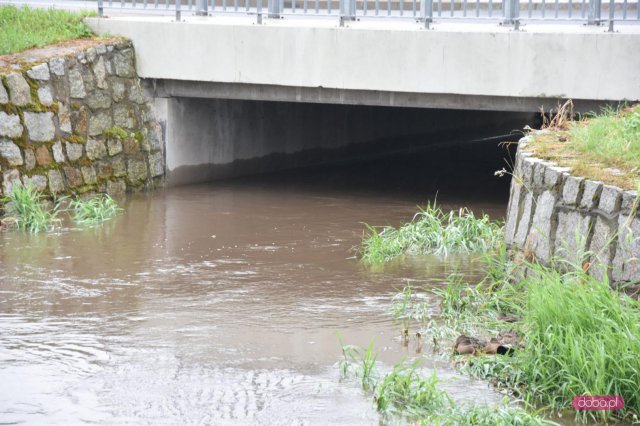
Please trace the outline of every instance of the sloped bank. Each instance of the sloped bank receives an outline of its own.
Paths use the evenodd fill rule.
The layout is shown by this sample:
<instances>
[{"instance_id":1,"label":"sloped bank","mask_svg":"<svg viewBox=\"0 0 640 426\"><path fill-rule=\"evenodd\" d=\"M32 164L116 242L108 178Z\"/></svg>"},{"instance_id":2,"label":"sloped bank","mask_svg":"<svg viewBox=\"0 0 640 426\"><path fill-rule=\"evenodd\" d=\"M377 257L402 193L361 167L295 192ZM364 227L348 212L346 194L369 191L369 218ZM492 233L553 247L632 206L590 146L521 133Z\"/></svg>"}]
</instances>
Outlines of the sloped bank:
<instances>
[{"instance_id":1,"label":"sloped bank","mask_svg":"<svg viewBox=\"0 0 640 426\"><path fill-rule=\"evenodd\" d=\"M161 128L156 121L152 106L145 97L135 70L135 54L130 41L119 39L106 40L82 40L0 58L0 166L2 174L2 193L7 195L16 182L29 183L46 194L73 194L96 191L114 194L152 187L161 183L164 172L164 153Z\"/></svg>"},{"instance_id":2,"label":"sloped bank","mask_svg":"<svg viewBox=\"0 0 640 426\"><path fill-rule=\"evenodd\" d=\"M588 267L591 275L601 279L605 274L612 282L634 282L640 280L640 220L636 205L637 191L623 190L614 186L572 175L570 169L535 157L527 147L534 136L530 135L520 140L515 162L505 229L506 244L528 258L537 260L543 263L567 261Z\"/></svg>"}]
</instances>

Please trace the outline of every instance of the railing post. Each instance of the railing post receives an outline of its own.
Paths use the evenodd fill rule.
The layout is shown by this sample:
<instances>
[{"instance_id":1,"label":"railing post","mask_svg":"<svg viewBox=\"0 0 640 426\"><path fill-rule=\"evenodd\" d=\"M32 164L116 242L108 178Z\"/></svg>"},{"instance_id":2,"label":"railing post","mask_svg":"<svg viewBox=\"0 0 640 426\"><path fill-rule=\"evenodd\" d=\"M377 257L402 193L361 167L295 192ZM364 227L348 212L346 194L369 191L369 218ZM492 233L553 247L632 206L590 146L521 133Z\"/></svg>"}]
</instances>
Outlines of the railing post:
<instances>
[{"instance_id":1,"label":"railing post","mask_svg":"<svg viewBox=\"0 0 640 426\"><path fill-rule=\"evenodd\" d=\"M601 19L601 0L589 0L588 21L588 25L600 25Z\"/></svg>"},{"instance_id":2,"label":"railing post","mask_svg":"<svg viewBox=\"0 0 640 426\"><path fill-rule=\"evenodd\" d=\"M181 22L181 0L175 0L175 21L177 22Z\"/></svg>"},{"instance_id":3,"label":"railing post","mask_svg":"<svg viewBox=\"0 0 640 426\"><path fill-rule=\"evenodd\" d=\"M519 30L519 14L520 4L519 0L503 0L503 6L504 14L503 25L513 25L515 30Z\"/></svg>"},{"instance_id":4,"label":"railing post","mask_svg":"<svg viewBox=\"0 0 640 426\"><path fill-rule=\"evenodd\" d=\"M344 21L355 21L356 4L354 0L340 0L340 26L344 26Z\"/></svg>"},{"instance_id":5,"label":"railing post","mask_svg":"<svg viewBox=\"0 0 640 426\"><path fill-rule=\"evenodd\" d=\"M208 16L208 0L196 0L196 16Z\"/></svg>"},{"instance_id":6,"label":"railing post","mask_svg":"<svg viewBox=\"0 0 640 426\"><path fill-rule=\"evenodd\" d=\"M608 31L610 32L614 32L614 22L615 4L614 0L610 0L609 3L609 22ZM637 6L640 7L640 4Z\"/></svg>"},{"instance_id":7,"label":"railing post","mask_svg":"<svg viewBox=\"0 0 640 426\"><path fill-rule=\"evenodd\" d=\"M98 10L98 15L99 17L103 17L104 12L103 11L103 0L98 0L97 4Z\"/></svg>"},{"instance_id":8,"label":"railing post","mask_svg":"<svg viewBox=\"0 0 640 426\"><path fill-rule=\"evenodd\" d=\"M257 24L262 24L262 7L263 5L262 0L257 0L256 9L257 7Z\"/></svg>"},{"instance_id":9,"label":"railing post","mask_svg":"<svg viewBox=\"0 0 640 426\"><path fill-rule=\"evenodd\" d=\"M277 19L281 17L282 15L283 9L283 5L284 1L282 0L268 0L268 17Z\"/></svg>"},{"instance_id":10,"label":"railing post","mask_svg":"<svg viewBox=\"0 0 640 426\"><path fill-rule=\"evenodd\" d=\"M433 0L420 0L420 15L426 29L430 29L430 25L433 21Z\"/></svg>"}]
</instances>

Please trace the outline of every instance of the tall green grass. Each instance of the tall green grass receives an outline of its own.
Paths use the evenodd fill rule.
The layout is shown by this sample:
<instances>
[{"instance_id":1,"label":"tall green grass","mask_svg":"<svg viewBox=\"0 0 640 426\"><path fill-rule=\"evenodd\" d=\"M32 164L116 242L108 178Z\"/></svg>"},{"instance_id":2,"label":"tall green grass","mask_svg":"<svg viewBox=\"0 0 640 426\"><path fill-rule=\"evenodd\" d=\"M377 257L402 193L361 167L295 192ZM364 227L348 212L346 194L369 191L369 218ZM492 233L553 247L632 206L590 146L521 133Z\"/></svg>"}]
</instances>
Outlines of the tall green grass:
<instances>
[{"instance_id":1,"label":"tall green grass","mask_svg":"<svg viewBox=\"0 0 640 426\"><path fill-rule=\"evenodd\" d=\"M612 289L607 281L599 281L586 274L578 267L574 272L565 274L533 264L534 278L527 278L528 296L525 321L528 330L525 350L522 359L522 368L527 386L527 396L532 403L566 409L575 395L618 395L624 397L626 413L640 414L640 303Z\"/></svg>"},{"instance_id":2,"label":"tall green grass","mask_svg":"<svg viewBox=\"0 0 640 426\"><path fill-rule=\"evenodd\" d=\"M484 324L485 331L491 328L491 312L501 312L507 307L521 316L521 321L508 325L524 333L523 348L516 350L515 357L482 357L467 359L462 365L462 369L474 376L487 379L496 385L507 388L523 398L531 405L551 410L570 410L573 397L583 395L619 395L625 399L625 410L614 412L580 412L575 415L583 421L640 416L640 318L640 303L613 289L607 280L600 281L586 274L580 266L575 265L567 273L537 264L527 264L527 278L494 284L483 296L489 303L480 303L482 313L467 321ZM468 318L469 305L462 303L451 304L443 298L448 307L445 314L455 317L457 311L461 318ZM451 321L458 332L464 332L468 323ZM457 299L458 290L449 290ZM463 293L459 299L466 299Z\"/></svg>"},{"instance_id":3,"label":"tall green grass","mask_svg":"<svg viewBox=\"0 0 640 426\"><path fill-rule=\"evenodd\" d=\"M82 21L84 17L94 15L96 12L83 12L77 13L54 9L38 9L25 6L21 7L10 5L1 5L0 10L0 55L8 54L35 47L40 47L57 42L71 39L89 37L93 35L91 31Z\"/></svg>"},{"instance_id":4,"label":"tall green grass","mask_svg":"<svg viewBox=\"0 0 640 426\"><path fill-rule=\"evenodd\" d=\"M46 206L46 201L44 196L31 185L22 185L14 184L10 193L3 198L5 213L7 217L4 222L11 222L19 229L34 233L50 230L59 212L59 204L55 204L51 207Z\"/></svg>"},{"instance_id":5,"label":"tall green grass","mask_svg":"<svg viewBox=\"0 0 640 426\"><path fill-rule=\"evenodd\" d=\"M603 162L612 166L627 167L640 171L640 104L632 108L622 109L605 109L601 114L589 117L587 121L574 123L569 127L569 135L568 146L595 161Z\"/></svg>"},{"instance_id":6,"label":"tall green grass","mask_svg":"<svg viewBox=\"0 0 640 426\"><path fill-rule=\"evenodd\" d=\"M388 226L381 229L367 225L370 234L364 238L361 245L361 256L363 261L367 263L378 263L387 261L404 254L417 255L430 253L440 256L445 256L452 253L465 253L490 250L497 246L501 238L501 227L496 223L491 221L487 215L477 218L471 211L464 209L454 212L445 213L435 204L430 204L424 210L420 210L414 217L412 221L398 228Z\"/></svg>"},{"instance_id":7,"label":"tall green grass","mask_svg":"<svg viewBox=\"0 0 640 426\"><path fill-rule=\"evenodd\" d=\"M69 204L69 208L72 210L74 219L77 223L90 225L102 222L110 219L116 216L122 210L113 198L106 194L97 194L85 199L78 199L72 200Z\"/></svg>"}]
</instances>

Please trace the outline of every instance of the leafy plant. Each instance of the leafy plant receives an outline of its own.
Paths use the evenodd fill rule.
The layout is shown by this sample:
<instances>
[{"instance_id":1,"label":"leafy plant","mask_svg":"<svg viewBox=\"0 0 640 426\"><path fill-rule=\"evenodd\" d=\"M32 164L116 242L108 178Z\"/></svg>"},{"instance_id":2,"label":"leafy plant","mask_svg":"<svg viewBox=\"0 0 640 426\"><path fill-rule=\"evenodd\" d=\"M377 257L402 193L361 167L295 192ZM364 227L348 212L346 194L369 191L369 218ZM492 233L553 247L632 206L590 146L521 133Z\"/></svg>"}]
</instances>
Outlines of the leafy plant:
<instances>
[{"instance_id":1,"label":"leafy plant","mask_svg":"<svg viewBox=\"0 0 640 426\"><path fill-rule=\"evenodd\" d=\"M107 194L98 194L86 199L78 199L72 200L69 204L69 208L72 210L75 221L81 224L94 224L108 220L116 216L122 210L115 201Z\"/></svg>"},{"instance_id":2,"label":"leafy plant","mask_svg":"<svg viewBox=\"0 0 640 426\"><path fill-rule=\"evenodd\" d=\"M34 233L50 230L59 212L59 203L54 204L50 209L45 204L44 196L30 184L22 185L14 184L11 193L4 197L6 215L9 222L13 222L18 229Z\"/></svg>"},{"instance_id":3,"label":"leafy plant","mask_svg":"<svg viewBox=\"0 0 640 426\"><path fill-rule=\"evenodd\" d=\"M440 256L446 256L452 253L466 253L480 251L488 251L497 246L501 238L501 228L496 222L492 222L486 214L477 219L471 211L464 209L454 212L445 213L435 204L429 204L425 209L421 209L414 217L412 221L398 228L387 226L379 230L366 224L370 234L364 238L361 245L361 256L363 261L367 263L378 263L387 261L404 254L417 255L430 253Z\"/></svg>"}]
</instances>

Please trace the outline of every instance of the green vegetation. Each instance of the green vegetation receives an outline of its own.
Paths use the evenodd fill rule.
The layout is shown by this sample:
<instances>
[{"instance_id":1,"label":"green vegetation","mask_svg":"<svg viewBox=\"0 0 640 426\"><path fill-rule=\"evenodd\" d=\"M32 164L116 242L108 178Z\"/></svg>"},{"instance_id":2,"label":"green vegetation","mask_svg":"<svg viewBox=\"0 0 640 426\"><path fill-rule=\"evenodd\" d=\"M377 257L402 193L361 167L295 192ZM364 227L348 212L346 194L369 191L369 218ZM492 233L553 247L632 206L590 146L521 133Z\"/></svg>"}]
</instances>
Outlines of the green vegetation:
<instances>
[{"instance_id":1,"label":"green vegetation","mask_svg":"<svg viewBox=\"0 0 640 426\"><path fill-rule=\"evenodd\" d=\"M74 220L81 224L94 224L108 220L116 216L122 210L115 201L108 194L97 194L85 199L77 199L70 202L69 207L73 212Z\"/></svg>"},{"instance_id":2,"label":"green vegetation","mask_svg":"<svg viewBox=\"0 0 640 426\"><path fill-rule=\"evenodd\" d=\"M478 285L470 286L454 276L444 288L433 291L440 296L441 317L439 323L427 316L428 321L422 321L423 336L432 336L435 345L437 339L450 339L461 334L484 336L495 336L508 329L519 340L513 357L497 356L457 357L461 370L480 378L487 379L497 386L507 389L524 400L529 407L539 407L553 411L570 410L573 397L581 395L619 395L625 399L625 410L612 412L602 411L588 411L575 414L582 420L596 420L594 416L624 418L633 418L640 414L640 396L638 389L640 372L640 303L621 292L612 289L606 280L600 281L590 276L579 266L573 266L567 273L537 264L515 265L498 255L489 259L489 272L486 279ZM420 299L412 290L405 312L415 312ZM395 300L404 300L409 292L405 289ZM528 269L527 278L522 278L524 268ZM506 314L510 315L509 323L503 321Z\"/></svg>"},{"instance_id":3,"label":"green vegetation","mask_svg":"<svg viewBox=\"0 0 640 426\"><path fill-rule=\"evenodd\" d=\"M116 126L111 127L104 130L104 134L107 139L116 139L121 141L128 137L129 133L125 130L120 127Z\"/></svg>"},{"instance_id":4,"label":"green vegetation","mask_svg":"<svg viewBox=\"0 0 640 426\"><path fill-rule=\"evenodd\" d=\"M7 216L2 222L13 224L19 229L34 233L45 231L51 229L58 213L58 204L53 205L51 208L47 208L43 195L39 192L31 185L20 185L14 184L11 193L4 197L2 201L5 202L5 213Z\"/></svg>"},{"instance_id":5,"label":"green vegetation","mask_svg":"<svg viewBox=\"0 0 640 426\"><path fill-rule=\"evenodd\" d=\"M525 280L528 291L525 320L527 331L526 349L522 355L522 365L523 377L527 386L526 395L532 403L537 403L557 408L566 408L575 395L620 395L624 397L626 410L640 415L640 356L640 305L637 301L610 289L609 282L596 280L578 268L572 273L562 274L551 269L535 266L534 269L539 278Z\"/></svg>"},{"instance_id":6,"label":"green vegetation","mask_svg":"<svg viewBox=\"0 0 640 426\"><path fill-rule=\"evenodd\" d=\"M92 32L82 21L84 17L93 15L93 12L84 12L76 13L54 9L38 9L25 6L19 8L11 5L2 5L0 9L0 26L2 33L0 40L0 55L12 53L35 47L40 47L65 40L88 37L92 36Z\"/></svg>"},{"instance_id":7,"label":"green vegetation","mask_svg":"<svg viewBox=\"0 0 640 426\"><path fill-rule=\"evenodd\" d=\"M413 220L397 229L389 226L383 228L379 231L374 227L367 225L370 234L362 240L361 255L364 262L373 264L387 261L404 254L417 255L430 253L441 256L445 256L451 253L483 251L487 251L496 247L501 237L501 227L484 215L480 218L476 218L473 213L465 209L445 214L437 205L429 205L414 216Z\"/></svg>"},{"instance_id":8,"label":"green vegetation","mask_svg":"<svg viewBox=\"0 0 640 426\"><path fill-rule=\"evenodd\" d=\"M571 104L560 107L560 116L549 123L548 128L551 132L536 135L532 147L537 156L555 161L562 165L571 167L576 175L607 182L628 189L634 189L637 181L640 180L640 104L633 107L616 109L606 108L599 115L591 114L578 121L571 121Z\"/></svg>"},{"instance_id":9,"label":"green vegetation","mask_svg":"<svg viewBox=\"0 0 640 426\"><path fill-rule=\"evenodd\" d=\"M426 378L420 376L418 362L409 365L401 364L394 366L393 370L380 379L381 375L375 369L377 354L373 352L373 341L366 350L351 346L343 346L344 359L340 363L343 377L350 377L350 373L355 372L355 376L362 380L363 389L373 396L378 411L385 416L404 417L417 424L460 425L466 424L481 425L502 425L506 426L517 425L536 425L551 424L535 414L529 413L523 409L503 404L497 407L482 405L460 406L443 390L438 387L438 380L435 372Z\"/></svg>"},{"instance_id":10,"label":"green vegetation","mask_svg":"<svg viewBox=\"0 0 640 426\"><path fill-rule=\"evenodd\" d=\"M61 212L71 210L75 221L81 224L94 224L108 220L114 217L122 210L114 200L107 194L99 194L83 199L71 200L65 209L61 208L62 203L66 202L67 197L58 198L55 203L49 202L46 196L29 184L25 185L15 184L12 188L12 192L1 200L4 204L4 211L6 216L2 221L3 225L12 225L19 229L34 233L51 230Z\"/></svg>"}]
</instances>

